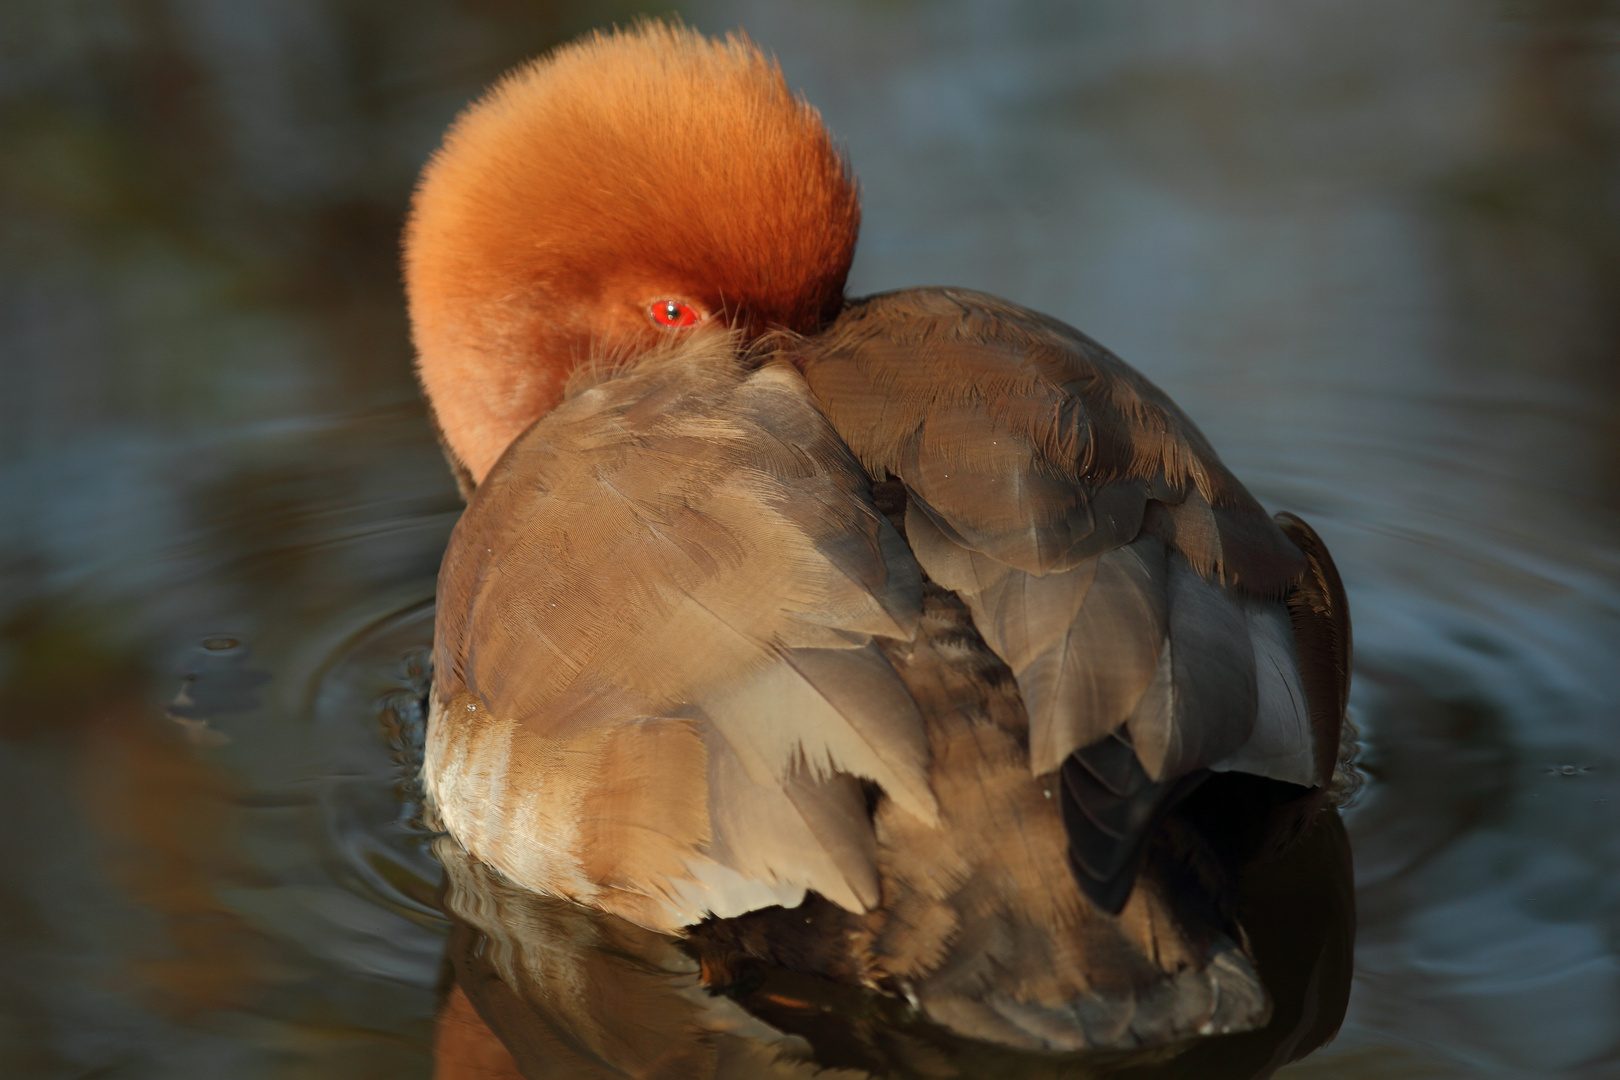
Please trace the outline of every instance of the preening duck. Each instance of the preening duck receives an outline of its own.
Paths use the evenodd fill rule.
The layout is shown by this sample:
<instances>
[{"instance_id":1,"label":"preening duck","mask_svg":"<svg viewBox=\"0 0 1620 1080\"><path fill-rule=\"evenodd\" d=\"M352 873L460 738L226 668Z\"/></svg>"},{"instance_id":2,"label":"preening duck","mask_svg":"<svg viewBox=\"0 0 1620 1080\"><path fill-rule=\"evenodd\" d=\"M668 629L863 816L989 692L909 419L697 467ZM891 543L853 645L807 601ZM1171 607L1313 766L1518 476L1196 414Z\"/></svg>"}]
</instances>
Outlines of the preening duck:
<instances>
[{"instance_id":1,"label":"preening duck","mask_svg":"<svg viewBox=\"0 0 1620 1080\"><path fill-rule=\"evenodd\" d=\"M406 236L407 285L421 381L469 502L441 569L424 784L432 814L469 854L516 885L684 939L712 988L726 989L757 963L793 968L904 997L931 1020L973 1038L1033 1049L1146 1047L1263 1024L1270 1004L1247 950L1233 885L1238 868L1286 848L1328 802L1347 694L1350 636L1343 589L1323 544L1299 518L1268 516L1166 394L1097 343L1061 322L975 291L922 287L846 302L843 292L860 218L856 184L819 118L753 44L653 23L584 39L508 76L458 120L422 176Z\"/></svg>"}]
</instances>

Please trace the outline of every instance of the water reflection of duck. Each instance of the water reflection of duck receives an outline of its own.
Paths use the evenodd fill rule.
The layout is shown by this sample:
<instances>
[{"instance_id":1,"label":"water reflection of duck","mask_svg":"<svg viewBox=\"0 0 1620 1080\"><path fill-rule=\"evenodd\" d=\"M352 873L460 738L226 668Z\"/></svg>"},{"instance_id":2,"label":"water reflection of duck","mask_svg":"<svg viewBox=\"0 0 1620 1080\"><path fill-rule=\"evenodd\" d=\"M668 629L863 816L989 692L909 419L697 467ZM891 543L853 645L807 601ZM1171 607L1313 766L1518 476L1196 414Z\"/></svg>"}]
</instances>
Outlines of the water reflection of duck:
<instances>
[{"instance_id":1,"label":"water reflection of duck","mask_svg":"<svg viewBox=\"0 0 1620 1080\"><path fill-rule=\"evenodd\" d=\"M435 843L447 871L443 907L453 923L447 956L456 984L440 1019L437 1080L514 1080L518 1077L599 1080L616 1077L861 1080L872 1076L1020 1080L1251 1080L1315 1049L1334 1034L1345 1009L1351 972L1354 913L1348 845L1337 814L1323 814L1286 852L1239 875L1241 917L1252 930L1248 944L1276 1004L1270 1022L1258 1030L1202 1040L1179 1052L1028 1054L965 1038L916 1016L904 1001L780 966L762 969L746 984L718 996L702 991L699 963L674 940L590 907L564 902L514 885L446 836Z\"/></svg>"},{"instance_id":2,"label":"water reflection of duck","mask_svg":"<svg viewBox=\"0 0 1620 1080\"><path fill-rule=\"evenodd\" d=\"M859 219L856 190L819 120L752 45L655 25L573 44L510 77L460 119L423 177L407 238L407 278L422 381L470 501L442 569L425 781L433 811L466 852L513 884L682 941L707 986L742 1000L780 971L877 993L955 1036L1040 1052L1159 1047L1265 1025L1272 1009L1246 946L1239 872L1320 831L1345 702L1350 627L1341 587L1322 543L1298 518L1267 516L1165 394L1098 345L1061 323L977 292L921 288L845 303L842 293Z\"/></svg>"}]
</instances>

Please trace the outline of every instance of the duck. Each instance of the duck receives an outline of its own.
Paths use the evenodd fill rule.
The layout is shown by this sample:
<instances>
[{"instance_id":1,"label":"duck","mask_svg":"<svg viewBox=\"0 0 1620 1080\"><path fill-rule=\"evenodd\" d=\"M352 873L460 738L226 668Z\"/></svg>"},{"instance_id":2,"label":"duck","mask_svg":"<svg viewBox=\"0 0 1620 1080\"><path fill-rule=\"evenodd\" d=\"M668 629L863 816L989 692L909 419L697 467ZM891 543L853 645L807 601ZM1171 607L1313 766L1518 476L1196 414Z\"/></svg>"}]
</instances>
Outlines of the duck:
<instances>
[{"instance_id":1,"label":"duck","mask_svg":"<svg viewBox=\"0 0 1620 1080\"><path fill-rule=\"evenodd\" d=\"M421 389L466 503L441 563L422 788L431 821L464 855L522 893L569 903L681 944L712 994L757 986L761 969L796 971L879 995L964 1038L1040 1053L1157 1048L1263 1027L1273 1007L1243 926L1237 883L1245 869L1280 857L1335 810L1351 659L1349 604L1326 545L1300 517L1265 512L1166 393L1098 343L1061 321L978 291L938 286L846 297L861 215L858 182L818 112L790 90L778 63L741 33L713 39L672 21L590 33L509 74L458 117L420 176L404 235L405 285Z\"/></svg>"}]
</instances>

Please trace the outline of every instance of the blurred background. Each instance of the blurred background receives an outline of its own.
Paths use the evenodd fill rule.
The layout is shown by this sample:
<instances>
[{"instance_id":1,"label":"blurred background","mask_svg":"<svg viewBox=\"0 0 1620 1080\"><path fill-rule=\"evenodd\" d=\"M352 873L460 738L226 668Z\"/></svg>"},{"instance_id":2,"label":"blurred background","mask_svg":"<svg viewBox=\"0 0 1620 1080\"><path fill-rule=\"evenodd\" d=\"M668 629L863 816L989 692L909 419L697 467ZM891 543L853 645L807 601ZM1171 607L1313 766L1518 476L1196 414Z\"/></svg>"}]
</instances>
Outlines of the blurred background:
<instances>
[{"instance_id":1,"label":"blurred background","mask_svg":"<svg viewBox=\"0 0 1620 1080\"><path fill-rule=\"evenodd\" d=\"M1082 327L1174 394L1264 503L1310 519L1333 548L1353 598L1367 789L1351 812L1361 912L1357 981L1344 1033L1287 1077L1620 1077L1620 6L1606 0L1159 0L1144 4L986 0L704 0L679 13L709 33L745 26L845 140L864 187L865 221L851 292L945 283L993 291ZM0 1077L426 1077L443 926L431 906L438 871L401 808L437 562L460 505L417 398L399 283L398 234L415 174L456 111L502 70L584 30L666 7L514 0L9 0L0 7L0 744Z\"/></svg>"}]
</instances>

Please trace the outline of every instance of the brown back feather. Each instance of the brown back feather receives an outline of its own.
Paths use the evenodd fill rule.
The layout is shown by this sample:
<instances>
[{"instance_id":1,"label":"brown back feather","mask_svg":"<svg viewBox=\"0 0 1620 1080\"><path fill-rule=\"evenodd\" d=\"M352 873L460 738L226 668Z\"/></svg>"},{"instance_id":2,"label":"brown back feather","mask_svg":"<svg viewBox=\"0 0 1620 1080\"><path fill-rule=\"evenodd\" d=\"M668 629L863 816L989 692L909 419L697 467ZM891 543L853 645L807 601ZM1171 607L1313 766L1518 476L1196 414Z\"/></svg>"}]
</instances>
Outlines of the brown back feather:
<instances>
[{"instance_id":1,"label":"brown back feather","mask_svg":"<svg viewBox=\"0 0 1620 1080\"><path fill-rule=\"evenodd\" d=\"M1253 596L1281 596L1303 567L1299 554L1219 459L1197 427L1153 384L1098 344L1064 324L988 295L957 289L929 288L883 294L852 304L829 330L805 346L798 361L828 418L874 476L899 475L935 522L968 546L1024 571L1044 576L1129 542L1141 531L1145 505L1151 498L1173 515L1166 538L1202 573Z\"/></svg>"},{"instance_id":2,"label":"brown back feather","mask_svg":"<svg viewBox=\"0 0 1620 1080\"><path fill-rule=\"evenodd\" d=\"M838 433L875 476L895 475L909 496L907 534L925 572L965 600L985 641L1012 669L1030 719L1029 768L1047 776L1078 755L1062 776L1073 841L1070 864L1094 901L1113 911L1126 901L1148 834L1209 768L1248 768L1295 783L1310 781L1311 732L1287 643L1272 641L1271 618L1307 562L1223 464L1196 427L1158 388L1086 336L1056 321L983 294L937 287L881 295L853 304L827 332L796 347L796 362ZM1111 778L1119 747L1136 762L1132 776Z\"/></svg>"}]
</instances>

